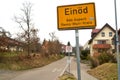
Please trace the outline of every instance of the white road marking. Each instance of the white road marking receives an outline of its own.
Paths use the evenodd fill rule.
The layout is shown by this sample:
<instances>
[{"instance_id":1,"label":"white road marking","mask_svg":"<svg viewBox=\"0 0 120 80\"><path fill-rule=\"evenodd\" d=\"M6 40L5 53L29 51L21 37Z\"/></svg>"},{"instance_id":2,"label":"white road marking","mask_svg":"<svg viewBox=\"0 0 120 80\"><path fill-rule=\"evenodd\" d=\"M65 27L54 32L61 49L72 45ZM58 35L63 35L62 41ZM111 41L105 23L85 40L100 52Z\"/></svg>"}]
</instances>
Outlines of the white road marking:
<instances>
[{"instance_id":1,"label":"white road marking","mask_svg":"<svg viewBox=\"0 0 120 80\"><path fill-rule=\"evenodd\" d=\"M58 72L62 71L62 68L61 68L57 70Z\"/></svg>"},{"instance_id":2,"label":"white road marking","mask_svg":"<svg viewBox=\"0 0 120 80\"><path fill-rule=\"evenodd\" d=\"M55 68L51 71L54 72L58 72L62 71L62 68L57 69L59 68Z\"/></svg>"},{"instance_id":3,"label":"white road marking","mask_svg":"<svg viewBox=\"0 0 120 80\"><path fill-rule=\"evenodd\" d=\"M56 68L52 70L52 72L56 72L57 69Z\"/></svg>"}]
</instances>

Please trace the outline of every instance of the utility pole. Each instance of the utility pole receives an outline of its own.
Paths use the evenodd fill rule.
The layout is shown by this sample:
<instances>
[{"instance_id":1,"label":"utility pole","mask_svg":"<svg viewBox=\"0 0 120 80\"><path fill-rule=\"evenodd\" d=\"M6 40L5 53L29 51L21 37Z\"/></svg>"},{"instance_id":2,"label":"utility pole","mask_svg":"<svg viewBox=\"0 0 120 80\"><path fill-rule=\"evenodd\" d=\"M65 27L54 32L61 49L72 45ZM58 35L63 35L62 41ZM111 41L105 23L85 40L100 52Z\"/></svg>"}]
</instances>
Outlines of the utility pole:
<instances>
[{"instance_id":1,"label":"utility pole","mask_svg":"<svg viewBox=\"0 0 120 80\"><path fill-rule=\"evenodd\" d=\"M116 32L116 49L117 59L118 71L118 80L120 80L120 61L119 48L119 40L118 36L119 38L118 34L118 30L117 17L117 13L116 0L114 0L114 4L115 12L115 20Z\"/></svg>"}]
</instances>

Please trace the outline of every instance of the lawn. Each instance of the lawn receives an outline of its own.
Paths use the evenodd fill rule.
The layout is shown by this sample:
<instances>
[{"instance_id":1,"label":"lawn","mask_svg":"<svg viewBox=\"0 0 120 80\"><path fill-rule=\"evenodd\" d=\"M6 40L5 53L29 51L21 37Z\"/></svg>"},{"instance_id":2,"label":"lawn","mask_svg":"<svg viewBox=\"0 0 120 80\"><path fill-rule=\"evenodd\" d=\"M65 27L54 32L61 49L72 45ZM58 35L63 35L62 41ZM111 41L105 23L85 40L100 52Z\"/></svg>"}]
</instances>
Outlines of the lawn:
<instances>
[{"instance_id":1,"label":"lawn","mask_svg":"<svg viewBox=\"0 0 120 80\"><path fill-rule=\"evenodd\" d=\"M11 52L10 54L8 53L9 54L5 53L1 55L0 56L0 69L11 70L24 70L28 69L35 68L39 67L44 66L50 63L60 59L64 57L65 56L57 55L52 55L47 57L39 55L40 54L35 55L31 55L30 57L23 55L18 55L18 52L17 54L15 53L12 54Z\"/></svg>"},{"instance_id":2,"label":"lawn","mask_svg":"<svg viewBox=\"0 0 120 80\"><path fill-rule=\"evenodd\" d=\"M92 75L100 80L118 80L117 66L117 64L115 63L106 63L104 64L99 66L95 68L88 71L88 73Z\"/></svg>"}]
</instances>

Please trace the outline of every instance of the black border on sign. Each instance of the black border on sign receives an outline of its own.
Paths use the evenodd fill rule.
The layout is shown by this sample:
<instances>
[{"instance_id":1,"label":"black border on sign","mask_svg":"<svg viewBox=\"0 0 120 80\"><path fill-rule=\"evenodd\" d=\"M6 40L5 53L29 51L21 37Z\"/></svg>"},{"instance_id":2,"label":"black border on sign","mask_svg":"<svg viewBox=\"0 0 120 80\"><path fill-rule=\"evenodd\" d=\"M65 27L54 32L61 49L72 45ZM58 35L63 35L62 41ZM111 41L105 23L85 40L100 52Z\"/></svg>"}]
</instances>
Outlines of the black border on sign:
<instances>
[{"instance_id":1,"label":"black border on sign","mask_svg":"<svg viewBox=\"0 0 120 80\"><path fill-rule=\"evenodd\" d=\"M70 30L83 29L94 29L96 26L96 17L95 4L96 3L93 2L89 3L77 4L67 5L57 6L57 26L58 30ZM93 4L94 8L94 13L95 21L95 25L92 25L88 26L90 25L86 26L81 26L73 27L75 26L71 27L59 28L59 16L58 18L59 13L58 8L63 7L75 6L82 5L87 5L88 4Z\"/></svg>"}]
</instances>

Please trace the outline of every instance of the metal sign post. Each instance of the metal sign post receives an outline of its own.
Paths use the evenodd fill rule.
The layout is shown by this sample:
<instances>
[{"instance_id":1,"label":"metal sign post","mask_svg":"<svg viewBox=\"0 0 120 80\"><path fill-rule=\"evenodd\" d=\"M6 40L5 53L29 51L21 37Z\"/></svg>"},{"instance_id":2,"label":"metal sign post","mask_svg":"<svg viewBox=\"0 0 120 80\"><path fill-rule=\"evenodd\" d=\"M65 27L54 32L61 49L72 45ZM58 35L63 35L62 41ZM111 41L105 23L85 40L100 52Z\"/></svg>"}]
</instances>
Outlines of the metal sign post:
<instances>
[{"instance_id":1,"label":"metal sign post","mask_svg":"<svg viewBox=\"0 0 120 80\"><path fill-rule=\"evenodd\" d=\"M70 54L72 51L72 45L71 47L70 43L69 41L66 47L66 51L68 54L68 61L67 59L68 67L68 71L70 74L70 66L71 62L70 58Z\"/></svg>"},{"instance_id":2,"label":"metal sign post","mask_svg":"<svg viewBox=\"0 0 120 80\"><path fill-rule=\"evenodd\" d=\"M80 65L80 55L79 42L79 34L78 30L75 30L76 42L76 50L77 62L77 68L78 80L81 80L81 76Z\"/></svg>"},{"instance_id":3,"label":"metal sign post","mask_svg":"<svg viewBox=\"0 0 120 80\"><path fill-rule=\"evenodd\" d=\"M70 59L70 52L68 52L68 62L69 60L68 66L69 64L68 68L69 74L70 72L70 66L71 62Z\"/></svg>"},{"instance_id":4,"label":"metal sign post","mask_svg":"<svg viewBox=\"0 0 120 80\"><path fill-rule=\"evenodd\" d=\"M119 42L118 35L118 31L117 18L117 13L116 0L114 0L114 4L115 8L114 6L115 10L115 19L116 31L116 47L117 59L118 71L118 80L120 80L120 60L119 47Z\"/></svg>"},{"instance_id":5,"label":"metal sign post","mask_svg":"<svg viewBox=\"0 0 120 80\"><path fill-rule=\"evenodd\" d=\"M76 40L76 46L77 62L77 66L78 80L81 80L80 67L80 56L79 41L79 34L78 29L94 29L96 25L96 20L95 7L95 3L86 3L82 4L68 5L58 6L57 9L57 15L58 29L61 30L75 30Z\"/></svg>"}]
</instances>

